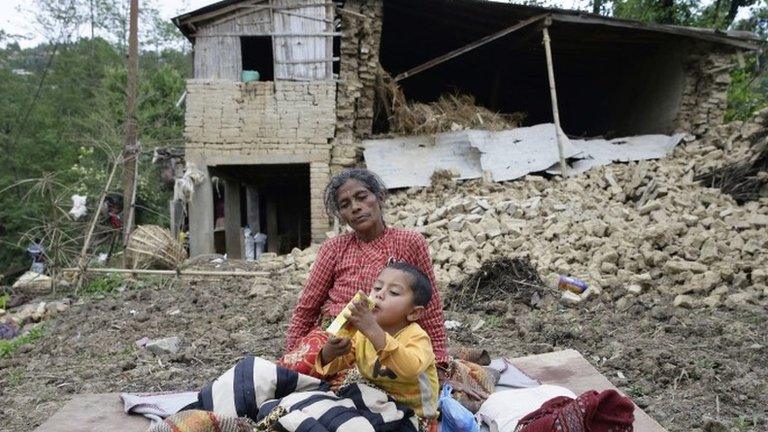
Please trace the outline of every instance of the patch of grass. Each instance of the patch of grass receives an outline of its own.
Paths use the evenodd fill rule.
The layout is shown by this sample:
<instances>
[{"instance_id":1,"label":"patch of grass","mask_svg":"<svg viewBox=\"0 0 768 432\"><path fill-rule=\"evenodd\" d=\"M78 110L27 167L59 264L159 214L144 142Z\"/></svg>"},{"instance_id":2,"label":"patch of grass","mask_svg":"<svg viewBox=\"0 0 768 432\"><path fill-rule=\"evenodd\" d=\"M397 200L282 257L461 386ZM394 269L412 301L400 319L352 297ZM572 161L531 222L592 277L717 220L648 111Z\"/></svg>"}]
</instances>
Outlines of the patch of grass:
<instances>
[{"instance_id":1,"label":"patch of grass","mask_svg":"<svg viewBox=\"0 0 768 432\"><path fill-rule=\"evenodd\" d=\"M10 297L10 293L7 293L0 295L0 309L5 309L8 301L9 301Z\"/></svg>"},{"instance_id":2,"label":"patch of grass","mask_svg":"<svg viewBox=\"0 0 768 432\"><path fill-rule=\"evenodd\" d=\"M123 283L123 278L118 275L107 275L93 280L84 288L84 292L91 295L108 294L117 290Z\"/></svg>"},{"instance_id":3,"label":"patch of grass","mask_svg":"<svg viewBox=\"0 0 768 432\"><path fill-rule=\"evenodd\" d=\"M746 416L742 415L737 418L734 423L735 428L740 432L745 432L752 431L756 430L757 422L755 419L751 419Z\"/></svg>"},{"instance_id":4,"label":"patch of grass","mask_svg":"<svg viewBox=\"0 0 768 432\"><path fill-rule=\"evenodd\" d=\"M493 315L489 315L486 320L486 324L487 326L492 328L499 327L503 324L504 320L504 317Z\"/></svg>"},{"instance_id":5,"label":"patch of grass","mask_svg":"<svg viewBox=\"0 0 768 432\"><path fill-rule=\"evenodd\" d=\"M43 336L44 330L42 324L34 327L27 333L10 340L0 340L0 359L11 355L21 346L35 341L39 339Z\"/></svg>"},{"instance_id":6,"label":"patch of grass","mask_svg":"<svg viewBox=\"0 0 768 432\"><path fill-rule=\"evenodd\" d=\"M15 387L19 385L25 377L24 369L18 368L12 371L7 374L7 378L6 382L9 387Z\"/></svg>"}]
</instances>

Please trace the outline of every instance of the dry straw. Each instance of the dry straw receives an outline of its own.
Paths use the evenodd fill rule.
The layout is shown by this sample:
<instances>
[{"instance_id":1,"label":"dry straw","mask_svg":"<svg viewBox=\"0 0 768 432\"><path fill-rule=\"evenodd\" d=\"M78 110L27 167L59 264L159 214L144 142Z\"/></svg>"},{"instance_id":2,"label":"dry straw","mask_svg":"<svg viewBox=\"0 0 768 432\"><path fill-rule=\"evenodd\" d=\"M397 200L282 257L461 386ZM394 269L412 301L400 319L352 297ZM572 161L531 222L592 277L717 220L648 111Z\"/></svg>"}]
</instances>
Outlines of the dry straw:
<instances>
[{"instance_id":1,"label":"dry straw","mask_svg":"<svg viewBox=\"0 0 768 432\"><path fill-rule=\"evenodd\" d=\"M133 264L133 268L155 268L178 269L187 257L187 254L184 248L172 235L169 230L155 225L140 225L131 234L126 250L130 260Z\"/></svg>"}]
</instances>

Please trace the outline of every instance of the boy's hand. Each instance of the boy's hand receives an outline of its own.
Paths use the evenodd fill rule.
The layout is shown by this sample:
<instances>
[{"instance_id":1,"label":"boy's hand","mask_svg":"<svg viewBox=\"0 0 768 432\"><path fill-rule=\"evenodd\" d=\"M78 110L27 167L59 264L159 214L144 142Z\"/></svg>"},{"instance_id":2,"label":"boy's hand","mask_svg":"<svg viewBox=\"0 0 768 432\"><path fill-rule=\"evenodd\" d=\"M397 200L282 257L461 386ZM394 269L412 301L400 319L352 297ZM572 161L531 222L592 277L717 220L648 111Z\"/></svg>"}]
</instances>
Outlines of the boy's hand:
<instances>
[{"instance_id":1,"label":"boy's hand","mask_svg":"<svg viewBox=\"0 0 768 432\"><path fill-rule=\"evenodd\" d=\"M352 304L348 318L349 321L360 331L367 336L370 332L380 328L373 314L365 300L361 300Z\"/></svg>"},{"instance_id":2,"label":"boy's hand","mask_svg":"<svg viewBox=\"0 0 768 432\"><path fill-rule=\"evenodd\" d=\"M331 362L338 357L344 355L350 351L351 347L351 340L347 338L342 338L334 336L331 336L321 350L321 364L324 366Z\"/></svg>"},{"instance_id":3,"label":"boy's hand","mask_svg":"<svg viewBox=\"0 0 768 432\"><path fill-rule=\"evenodd\" d=\"M364 300L353 303L348 319L353 325L369 339L377 350L383 349L386 344L386 334L377 322L366 301Z\"/></svg>"}]
</instances>

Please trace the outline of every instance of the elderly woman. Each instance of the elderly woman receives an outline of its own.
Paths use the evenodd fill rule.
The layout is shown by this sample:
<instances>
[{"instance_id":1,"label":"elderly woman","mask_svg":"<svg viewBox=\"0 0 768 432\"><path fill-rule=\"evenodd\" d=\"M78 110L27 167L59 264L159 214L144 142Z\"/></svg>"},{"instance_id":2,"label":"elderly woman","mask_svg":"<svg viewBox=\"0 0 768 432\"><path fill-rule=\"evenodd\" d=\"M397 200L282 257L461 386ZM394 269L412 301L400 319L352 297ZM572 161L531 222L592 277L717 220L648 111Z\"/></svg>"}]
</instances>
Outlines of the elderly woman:
<instances>
[{"instance_id":1,"label":"elderly woman","mask_svg":"<svg viewBox=\"0 0 768 432\"><path fill-rule=\"evenodd\" d=\"M386 193L383 183L374 173L364 169L348 169L332 178L325 191L325 203L328 213L339 218L354 230L326 241L321 246L305 287L294 311L286 338L286 354L278 363L286 367L305 374L314 374L313 367L317 354L329 336L322 330L340 312L359 289L368 294L377 276L390 260L405 261L420 268L435 287L435 277L426 241L420 233L412 230L388 227L383 219L382 206ZM437 363L448 362L442 303L436 290L419 323L430 336Z\"/></svg>"}]
</instances>

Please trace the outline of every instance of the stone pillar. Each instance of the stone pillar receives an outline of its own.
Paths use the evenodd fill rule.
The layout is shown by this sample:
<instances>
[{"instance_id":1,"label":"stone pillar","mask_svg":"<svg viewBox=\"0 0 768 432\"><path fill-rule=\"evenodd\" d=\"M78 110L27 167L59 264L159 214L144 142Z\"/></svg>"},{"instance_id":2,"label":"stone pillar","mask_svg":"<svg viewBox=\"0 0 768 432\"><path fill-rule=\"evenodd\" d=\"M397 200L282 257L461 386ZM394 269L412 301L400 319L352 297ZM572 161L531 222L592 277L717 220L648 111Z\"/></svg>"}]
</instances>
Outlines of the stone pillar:
<instances>
[{"instance_id":1,"label":"stone pillar","mask_svg":"<svg viewBox=\"0 0 768 432\"><path fill-rule=\"evenodd\" d=\"M325 238L325 233L329 231L329 219L326 213L324 203L324 190L330 179L329 174L329 165L325 162L312 162L310 165L310 204L311 236L313 242L322 242Z\"/></svg>"},{"instance_id":2,"label":"stone pillar","mask_svg":"<svg viewBox=\"0 0 768 432\"><path fill-rule=\"evenodd\" d=\"M214 244L213 229L214 225L213 204L213 191L209 171L207 166L199 163L195 165L204 173L205 177L204 181L194 191L191 202L188 205L189 216L190 250L190 256L214 253Z\"/></svg>"}]
</instances>

